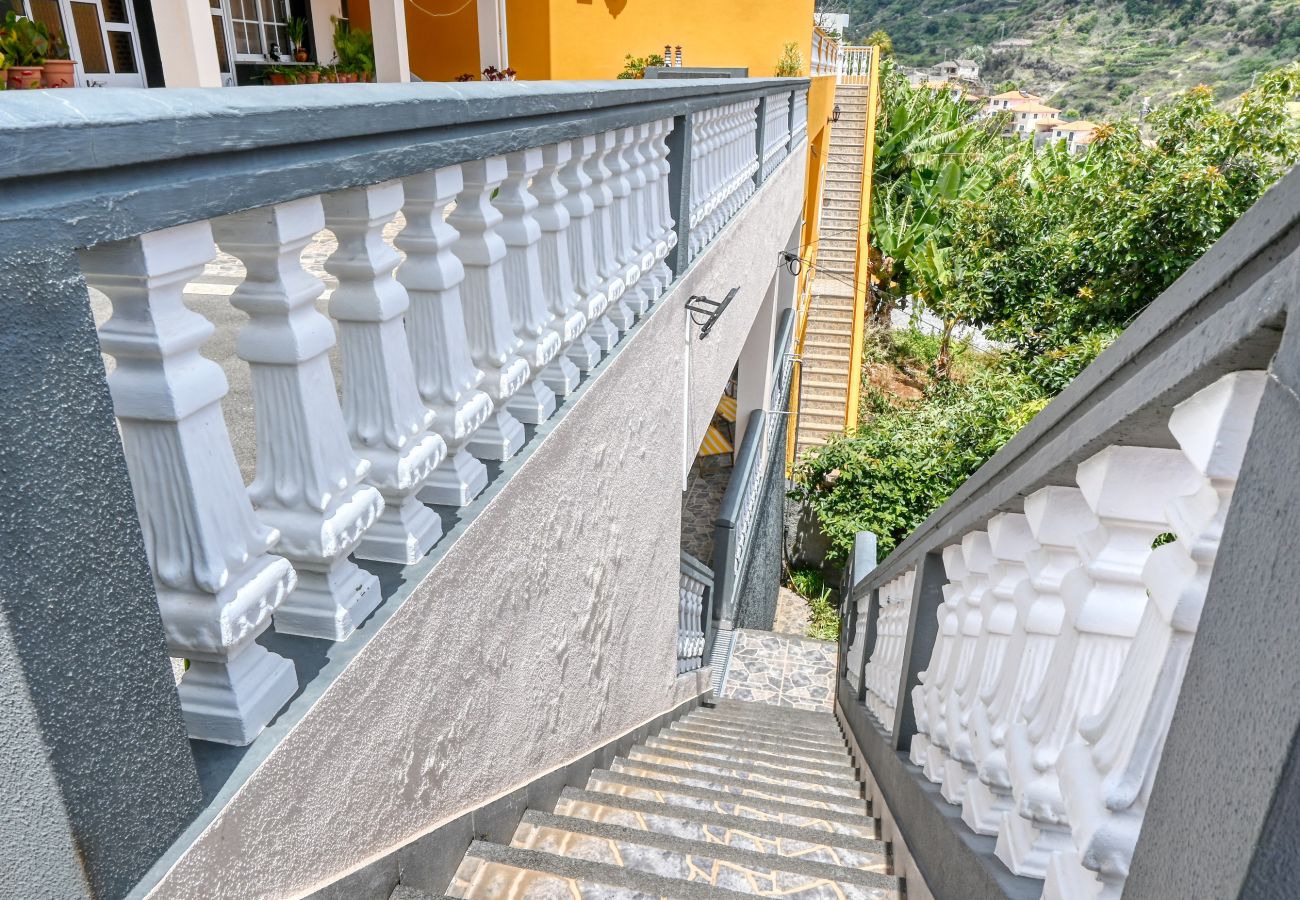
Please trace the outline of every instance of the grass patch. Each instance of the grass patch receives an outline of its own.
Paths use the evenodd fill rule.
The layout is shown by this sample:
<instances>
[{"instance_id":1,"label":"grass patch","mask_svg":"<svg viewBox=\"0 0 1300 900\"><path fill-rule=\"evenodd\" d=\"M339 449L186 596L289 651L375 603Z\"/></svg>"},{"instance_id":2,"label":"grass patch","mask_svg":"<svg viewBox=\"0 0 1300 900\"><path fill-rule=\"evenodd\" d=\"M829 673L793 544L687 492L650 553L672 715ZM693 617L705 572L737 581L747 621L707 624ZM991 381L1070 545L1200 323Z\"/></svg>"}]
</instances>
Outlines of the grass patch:
<instances>
[{"instance_id":1,"label":"grass patch","mask_svg":"<svg viewBox=\"0 0 1300 900\"><path fill-rule=\"evenodd\" d=\"M807 567L797 567L789 570L789 587L809 605L809 619L808 638L825 641L837 641L839 637L839 612L831 601L832 591L826 584L820 570Z\"/></svg>"}]
</instances>

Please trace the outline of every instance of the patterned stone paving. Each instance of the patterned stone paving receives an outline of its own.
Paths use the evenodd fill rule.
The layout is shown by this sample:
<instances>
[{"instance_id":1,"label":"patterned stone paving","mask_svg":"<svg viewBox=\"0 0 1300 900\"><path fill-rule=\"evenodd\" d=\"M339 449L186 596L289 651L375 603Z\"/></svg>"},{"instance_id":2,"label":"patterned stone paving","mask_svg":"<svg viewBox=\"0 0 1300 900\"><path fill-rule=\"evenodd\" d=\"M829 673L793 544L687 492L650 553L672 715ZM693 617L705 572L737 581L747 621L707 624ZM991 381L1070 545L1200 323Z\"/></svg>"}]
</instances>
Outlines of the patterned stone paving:
<instances>
[{"instance_id":1,"label":"patterned stone paving","mask_svg":"<svg viewBox=\"0 0 1300 900\"><path fill-rule=\"evenodd\" d=\"M712 565L714 523L732 473L731 466L717 467L717 463L710 463L710 467L702 468L698 459L689 476L687 492L683 500L681 543L682 549L706 565Z\"/></svg>"},{"instance_id":2,"label":"patterned stone paving","mask_svg":"<svg viewBox=\"0 0 1300 900\"><path fill-rule=\"evenodd\" d=\"M831 711L833 701L833 684L836 660L836 644L797 637L792 635L742 629L736 632L736 642L727 679L720 694L723 698L752 701L807 710Z\"/></svg>"}]
</instances>

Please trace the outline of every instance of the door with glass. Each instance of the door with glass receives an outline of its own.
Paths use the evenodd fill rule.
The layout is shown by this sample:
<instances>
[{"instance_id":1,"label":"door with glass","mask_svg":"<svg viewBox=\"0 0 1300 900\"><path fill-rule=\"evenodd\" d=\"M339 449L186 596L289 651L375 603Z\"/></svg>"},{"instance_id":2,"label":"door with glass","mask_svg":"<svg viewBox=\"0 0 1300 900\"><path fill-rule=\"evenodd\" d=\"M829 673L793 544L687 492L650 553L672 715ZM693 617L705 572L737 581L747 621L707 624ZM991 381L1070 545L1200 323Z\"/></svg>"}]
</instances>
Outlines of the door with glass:
<instances>
[{"instance_id":1,"label":"door with glass","mask_svg":"<svg viewBox=\"0 0 1300 900\"><path fill-rule=\"evenodd\" d=\"M63 36L77 65L77 82L79 86L96 87L144 87L145 83L139 45L130 0L10 0L9 5Z\"/></svg>"}]
</instances>

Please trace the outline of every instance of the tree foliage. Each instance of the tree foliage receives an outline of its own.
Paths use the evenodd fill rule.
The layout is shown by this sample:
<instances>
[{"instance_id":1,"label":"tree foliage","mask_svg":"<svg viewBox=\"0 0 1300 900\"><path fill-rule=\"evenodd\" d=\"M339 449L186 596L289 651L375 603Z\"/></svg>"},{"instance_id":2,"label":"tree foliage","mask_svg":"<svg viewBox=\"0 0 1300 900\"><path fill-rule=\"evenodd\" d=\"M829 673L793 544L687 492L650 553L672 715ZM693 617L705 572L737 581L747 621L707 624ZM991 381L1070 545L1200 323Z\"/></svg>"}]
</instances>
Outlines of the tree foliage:
<instances>
[{"instance_id":1,"label":"tree foliage","mask_svg":"<svg viewBox=\"0 0 1300 900\"><path fill-rule=\"evenodd\" d=\"M857 530L873 530L886 552L918 525L1096 356L1274 183L1300 160L1300 123L1286 108L1300 93L1300 63L1261 75L1254 89L1226 104L1217 104L1209 88L1197 87L1154 111L1146 120L1102 124L1086 154L1071 155L1062 144L1035 151L1032 142L1002 138L998 120L977 117L971 107L942 93L912 88L889 68L879 123L872 217L874 294L879 311L913 303L937 315L947 326L927 360L928 378L920 397L906 401L868 390L858 431L810 453L796 470L796 496L813 504L838 554L846 553ZM948 365L948 340L957 324L979 327L1003 349L962 368Z\"/></svg>"}]
</instances>

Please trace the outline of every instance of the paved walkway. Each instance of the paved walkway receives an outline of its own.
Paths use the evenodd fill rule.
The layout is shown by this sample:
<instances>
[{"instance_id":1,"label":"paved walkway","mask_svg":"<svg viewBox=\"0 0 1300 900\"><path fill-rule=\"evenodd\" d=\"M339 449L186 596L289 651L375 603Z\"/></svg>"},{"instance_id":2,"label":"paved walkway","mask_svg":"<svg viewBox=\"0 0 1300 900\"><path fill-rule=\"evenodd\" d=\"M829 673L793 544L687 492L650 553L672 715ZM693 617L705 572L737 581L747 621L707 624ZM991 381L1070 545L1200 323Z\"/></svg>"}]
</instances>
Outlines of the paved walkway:
<instances>
[{"instance_id":1,"label":"paved walkway","mask_svg":"<svg viewBox=\"0 0 1300 900\"><path fill-rule=\"evenodd\" d=\"M736 640L729 672L721 692L721 698L759 702L805 710L828 711L832 709L837 644L817 641L786 634L741 629L736 632Z\"/></svg>"}]
</instances>

